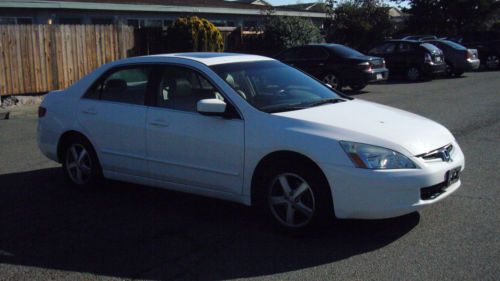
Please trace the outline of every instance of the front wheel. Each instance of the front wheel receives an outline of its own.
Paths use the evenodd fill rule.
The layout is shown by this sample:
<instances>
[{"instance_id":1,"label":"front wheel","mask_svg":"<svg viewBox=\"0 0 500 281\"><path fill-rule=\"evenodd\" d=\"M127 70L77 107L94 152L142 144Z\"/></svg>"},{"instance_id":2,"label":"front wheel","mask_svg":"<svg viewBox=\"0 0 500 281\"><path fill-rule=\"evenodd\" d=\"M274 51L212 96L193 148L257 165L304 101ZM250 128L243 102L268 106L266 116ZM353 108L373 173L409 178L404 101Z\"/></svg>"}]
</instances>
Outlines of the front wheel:
<instances>
[{"instance_id":1,"label":"front wheel","mask_svg":"<svg viewBox=\"0 0 500 281\"><path fill-rule=\"evenodd\" d=\"M102 170L95 151L90 143L82 137L75 136L68 141L66 146L65 146L63 162L63 169L66 177L76 188L87 189L93 187L102 179Z\"/></svg>"},{"instance_id":2,"label":"front wheel","mask_svg":"<svg viewBox=\"0 0 500 281\"><path fill-rule=\"evenodd\" d=\"M419 68L417 67L410 67L407 71L407 79L411 81L417 81L421 79L421 72Z\"/></svg>"},{"instance_id":3,"label":"front wheel","mask_svg":"<svg viewBox=\"0 0 500 281\"><path fill-rule=\"evenodd\" d=\"M263 206L274 225L280 229L288 232L297 233L303 232L324 224L328 222L333 216L333 204L331 198L331 193L327 182L322 173L314 168L297 164L281 163L265 178L264 185L267 187L265 193L265 200L262 200Z\"/></svg>"}]
</instances>

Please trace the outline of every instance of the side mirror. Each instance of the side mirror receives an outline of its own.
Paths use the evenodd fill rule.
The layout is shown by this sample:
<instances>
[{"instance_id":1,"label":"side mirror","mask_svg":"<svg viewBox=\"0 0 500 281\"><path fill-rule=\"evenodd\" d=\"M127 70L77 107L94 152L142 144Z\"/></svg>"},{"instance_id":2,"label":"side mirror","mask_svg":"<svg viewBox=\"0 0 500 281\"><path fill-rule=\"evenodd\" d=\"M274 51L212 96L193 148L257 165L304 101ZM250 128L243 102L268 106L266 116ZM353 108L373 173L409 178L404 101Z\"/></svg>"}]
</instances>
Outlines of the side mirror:
<instances>
[{"instance_id":1,"label":"side mirror","mask_svg":"<svg viewBox=\"0 0 500 281\"><path fill-rule=\"evenodd\" d=\"M226 104L225 102L218 99L204 99L197 102L197 111L201 114L206 115L217 116L221 116L225 113L226 109Z\"/></svg>"}]
</instances>

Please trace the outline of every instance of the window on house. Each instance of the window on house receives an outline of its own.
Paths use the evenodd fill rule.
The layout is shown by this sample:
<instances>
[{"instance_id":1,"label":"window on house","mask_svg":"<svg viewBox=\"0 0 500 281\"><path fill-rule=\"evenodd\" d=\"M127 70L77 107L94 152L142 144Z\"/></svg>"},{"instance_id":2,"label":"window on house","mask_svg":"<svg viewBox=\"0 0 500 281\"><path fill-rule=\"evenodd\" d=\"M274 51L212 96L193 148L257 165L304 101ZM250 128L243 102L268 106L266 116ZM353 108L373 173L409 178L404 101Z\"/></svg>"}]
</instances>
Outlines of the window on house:
<instances>
[{"instance_id":1,"label":"window on house","mask_svg":"<svg viewBox=\"0 0 500 281\"><path fill-rule=\"evenodd\" d=\"M0 17L0 24L16 24L16 18L12 17Z\"/></svg>"},{"instance_id":2,"label":"window on house","mask_svg":"<svg viewBox=\"0 0 500 281\"><path fill-rule=\"evenodd\" d=\"M128 19L127 21L127 25L132 26L136 28L140 28L145 26L144 20L138 19Z\"/></svg>"},{"instance_id":3,"label":"window on house","mask_svg":"<svg viewBox=\"0 0 500 281\"><path fill-rule=\"evenodd\" d=\"M93 24L106 25L110 25L114 23L113 19L111 18L92 18L91 20Z\"/></svg>"},{"instance_id":4,"label":"window on house","mask_svg":"<svg viewBox=\"0 0 500 281\"><path fill-rule=\"evenodd\" d=\"M19 17L18 19L17 17L17 24L33 24L33 22L32 18Z\"/></svg>"}]
</instances>

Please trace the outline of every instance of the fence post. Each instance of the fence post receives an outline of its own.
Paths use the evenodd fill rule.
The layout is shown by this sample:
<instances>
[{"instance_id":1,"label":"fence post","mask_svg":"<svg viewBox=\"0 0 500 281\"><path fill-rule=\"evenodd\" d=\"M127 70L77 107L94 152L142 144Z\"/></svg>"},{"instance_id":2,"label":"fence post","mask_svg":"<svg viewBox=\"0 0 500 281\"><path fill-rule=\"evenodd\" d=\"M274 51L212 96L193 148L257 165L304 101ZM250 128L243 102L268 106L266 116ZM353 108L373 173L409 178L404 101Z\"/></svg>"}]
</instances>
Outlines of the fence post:
<instances>
[{"instance_id":1,"label":"fence post","mask_svg":"<svg viewBox=\"0 0 500 281\"><path fill-rule=\"evenodd\" d=\"M58 74L57 51L56 36L56 27L53 25L49 25L50 45L50 55L49 59L50 63L49 63L52 74L52 88L54 89L58 89L59 87L58 83L59 79Z\"/></svg>"}]
</instances>

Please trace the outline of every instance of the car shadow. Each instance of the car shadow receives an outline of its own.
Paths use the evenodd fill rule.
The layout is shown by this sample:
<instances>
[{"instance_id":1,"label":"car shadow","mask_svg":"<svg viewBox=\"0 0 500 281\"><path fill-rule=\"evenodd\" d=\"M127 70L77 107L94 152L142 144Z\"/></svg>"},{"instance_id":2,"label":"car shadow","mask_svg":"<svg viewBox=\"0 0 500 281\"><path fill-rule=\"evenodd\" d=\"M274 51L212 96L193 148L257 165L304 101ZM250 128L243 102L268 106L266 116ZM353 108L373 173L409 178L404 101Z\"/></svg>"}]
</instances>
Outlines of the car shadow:
<instances>
[{"instance_id":1,"label":"car shadow","mask_svg":"<svg viewBox=\"0 0 500 281\"><path fill-rule=\"evenodd\" d=\"M402 237L418 225L420 216L416 213L393 219L371 221L353 220L339 221L312 234L300 237L282 234L266 226L252 209L238 204L138 185L107 181L99 191L81 191L70 188L63 180L61 169L51 168L18 173L0 175L0 263L94 274L124 278L142 278L155 280L194 279L227 279L258 276L293 271L338 261L383 247Z\"/></svg>"}]
</instances>

